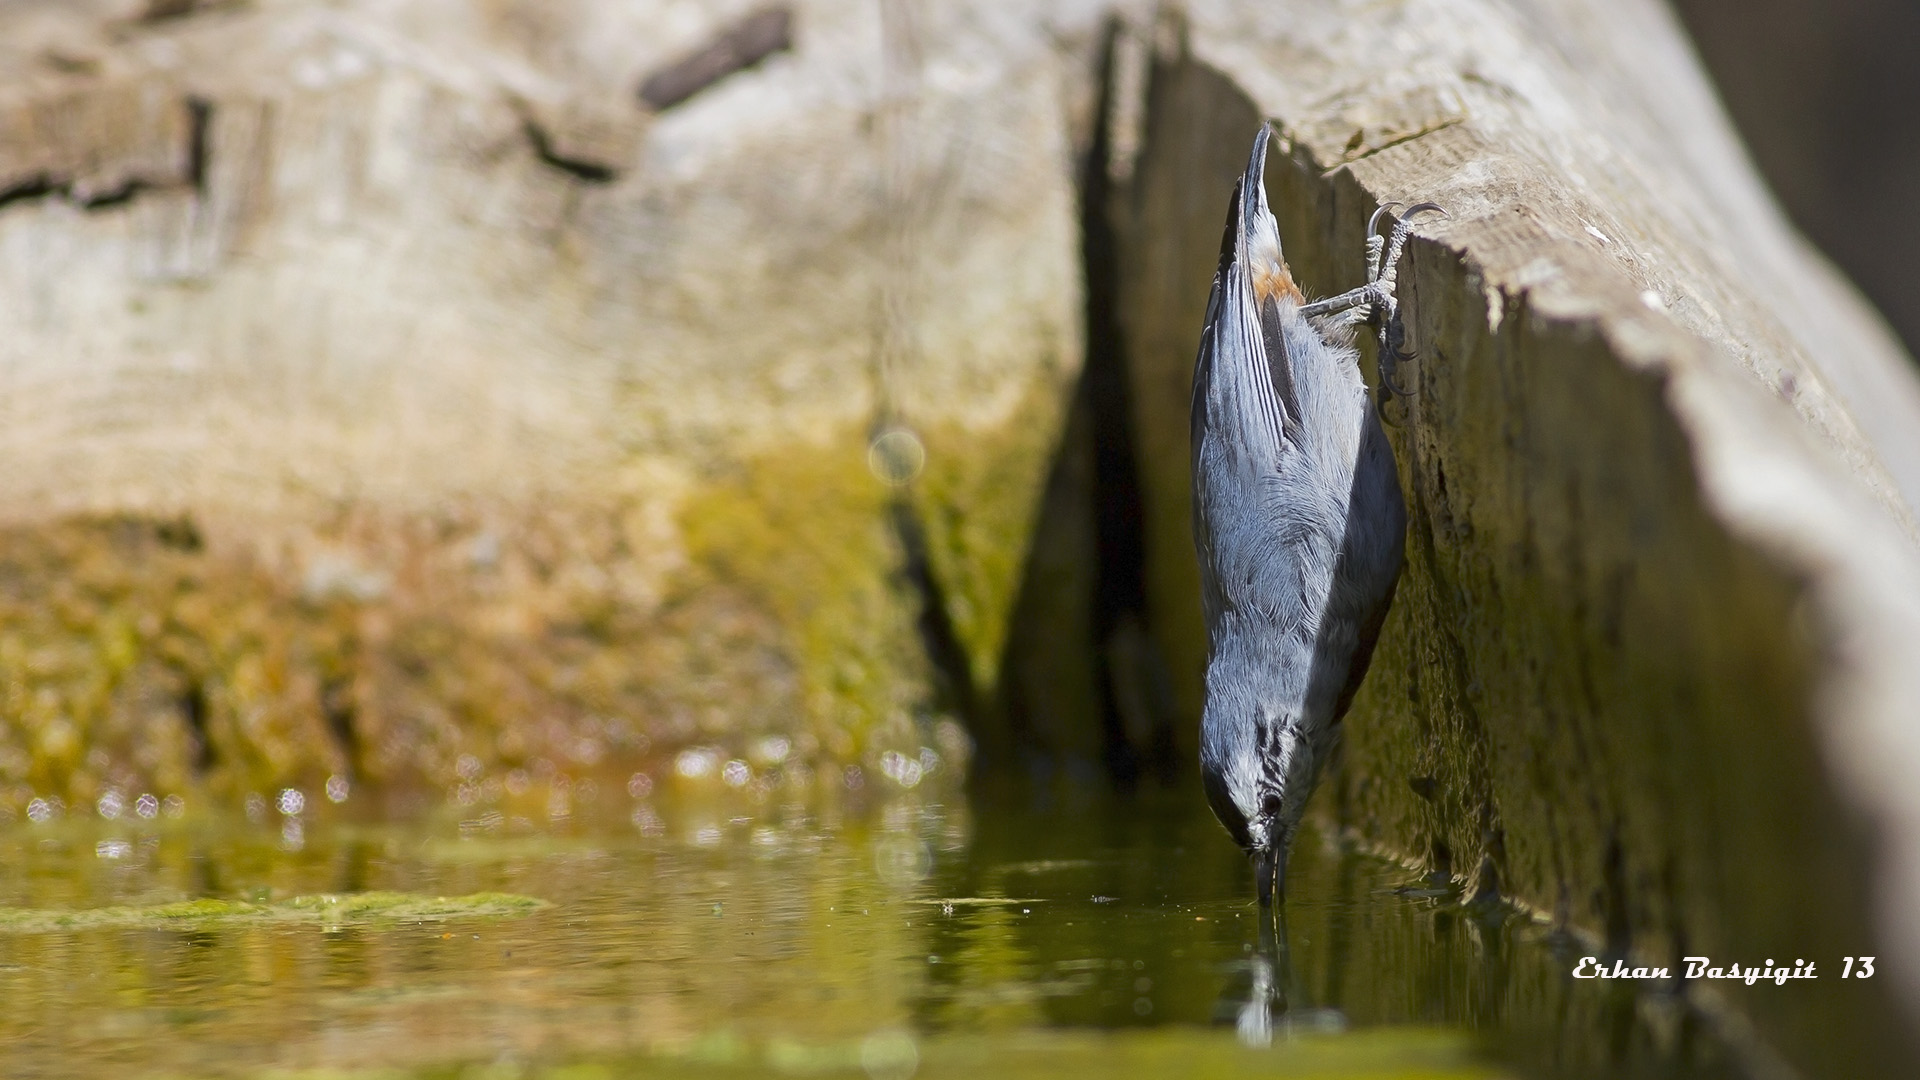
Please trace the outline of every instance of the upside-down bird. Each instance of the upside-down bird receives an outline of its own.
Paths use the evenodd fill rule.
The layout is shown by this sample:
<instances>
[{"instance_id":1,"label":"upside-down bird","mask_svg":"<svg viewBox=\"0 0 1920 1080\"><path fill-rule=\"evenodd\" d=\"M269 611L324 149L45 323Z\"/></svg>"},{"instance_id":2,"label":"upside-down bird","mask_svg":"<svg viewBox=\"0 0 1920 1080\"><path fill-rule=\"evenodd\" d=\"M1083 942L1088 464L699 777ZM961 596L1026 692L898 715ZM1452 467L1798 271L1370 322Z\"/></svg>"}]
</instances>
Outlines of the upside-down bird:
<instances>
[{"instance_id":1,"label":"upside-down bird","mask_svg":"<svg viewBox=\"0 0 1920 1080\"><path fill-rule=\"evenodd\" d=\"M1371 658L1402 569L1405 517L1395 460L1362 377L1351 338L1358 325L1372 324L1380 337L1380 382L1390 389L1395 362L1405 359L1395 293L1397 263L1415 213L1440 208L1424 203L1396 216L1388 237L1375 234L1385 206L1369 224L1367 284L1339 296L1308 304L1290 275L1262 182L1271 129L1263 124L1232 198L1194 374L1191 422L1194 528L1209 646L1200 748L1205 795L1218 818L1254 862L1259 901L1269 905L1277 883L1283 892L1288 848Z\"/></svg>"}]
</instances>

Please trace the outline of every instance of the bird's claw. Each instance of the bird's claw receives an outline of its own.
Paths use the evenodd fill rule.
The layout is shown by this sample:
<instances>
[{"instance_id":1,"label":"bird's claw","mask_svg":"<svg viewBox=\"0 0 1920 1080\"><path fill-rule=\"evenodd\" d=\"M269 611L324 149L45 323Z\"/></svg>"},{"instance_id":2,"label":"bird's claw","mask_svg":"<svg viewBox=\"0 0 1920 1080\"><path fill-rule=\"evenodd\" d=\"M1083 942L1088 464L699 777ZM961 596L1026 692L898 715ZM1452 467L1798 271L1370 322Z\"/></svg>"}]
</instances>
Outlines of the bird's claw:
<instances>
[{"instance_id":1,"label":"bird's claw","mask_svg":"<svg viewBox=\"0 0 1920 1080\"><path fill-rule=\"evenodd\" d=\"M1380 378L1383 387L1393 394L1404 398L1411 397L1412 392L1401 387L1395 382L1391 369L1382 371Z\"/></svg>"},{"instance_id":2,"label":"bird's claw","mask_svg":"<svg viewBox=\"0 0 1920 1080\"><path fill-rule=\"evenodd\" d=\"M1367 228L1367 232L1370 237L1377 233L1379 223L1382 218L1390 215L1394 210L1402 205L1396 201L1389 201L1380 205L1370 217Z\"/></svg>"},{"instance_id":3,"label":"bird's claw","mask_svg":"<svg viewBox=\"0 0 1920 1080\"><path fill-rule=\"evenodd\" d=\"M1376 281L1380 277L1381 263L1385 240L1378 232L1379 223L1382 218L1391 214L1400 204L1392 200L1381 205L1370 217L1366 231L1367 238L1366 243L1367 278L1368 283Z\"/></svg>"},{"instance_id":4,"label":"bird's claw","mask_svg":"<svg viewBox=\"0 0 1920 1080\"><path fill-rule=\"evenodd\" d=\"M1397 270L1415 215L1431 211L1450 217L1440 205L1426 201L1400 210L1397 202L1387 202L1376 210L1369 219L1366 245L1367 279L1365 284L1340 295L1303 306L1300 313L1309 319L1326 320L1322 325L1329 328L1367 323L1374 327L1379 342L1380 372L1383 383L1396 395L1411 396L1392 381L1393 368L1398 361L1415 359L1413 355L1400 349L1405 329L1400 325L1397 296ZM1379 231L1382 220L1391 216L1393 225L1384 235Z\"/></svg>"},{"instance_id":5,"label":"bird's claw","mask_svg":"<svg viewBox=\"0 0 1920 1080\"><path fill-rule=\"evenodd\" d=\"M1421 202L1396 213L1399 203L1389 202L1376 209L1368 223L1368 285L1374 288L1376 298L1367 317L1374 323L1379 344L1379 376L1384 389L1404 399L1412 394L1395 383L1394 374L1400 362L1417 359L1416 354L1400 349L1405 333L1399 317L1397 294L1398 264L1411 231L1413 217L1424 212L1435 212L1450 218L1445 208L1431 202ZM1378 231L1381 218L1392 216L1393 224L1384 239Z\"/></svg>"}]
</instances>

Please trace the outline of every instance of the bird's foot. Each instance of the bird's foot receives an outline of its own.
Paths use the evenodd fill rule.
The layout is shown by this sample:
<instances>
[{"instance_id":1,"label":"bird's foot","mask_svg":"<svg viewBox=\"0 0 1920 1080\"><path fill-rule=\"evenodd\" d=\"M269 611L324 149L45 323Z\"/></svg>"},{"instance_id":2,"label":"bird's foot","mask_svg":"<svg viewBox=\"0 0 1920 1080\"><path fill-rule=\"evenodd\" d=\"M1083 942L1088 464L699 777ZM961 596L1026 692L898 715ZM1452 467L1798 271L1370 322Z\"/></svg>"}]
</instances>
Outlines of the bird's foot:
<instances>
[{"instance_id":1,"label":"bird's foot","mask_svg":"<svg viewBox=\"0 0 1920 1080\"><path fill-rule=\"evenodd\" d=\"M1392 212L1393 204L1381 207L1369 221L1368 266L1370 282L1381 289L1381 298L1372 313L1379 344L1378 359L1379 378L1383 390L1402 396L1410 394L1396 383L1395 376L1400 363L1414 359L1414 355L1405 349L1405 329L1399 315L1397 295L1397 274L1399 262L1412 227L1411 220L1417 214L1430 211L1449 216L1442 207L1430 202L1417 204L1396 215L1389 233L1383 238L1376 231L1381 215Z\"/></svg>"},{"instance_id":2,"label":"bird's foot","mask_svg":"<svg viewBox=\"0 0 1920 1080\"><path fill-rule=\"evenodd\" d=\"M1399 204L1390 202L1375 210L1367 227L1367 283L1343 294L1304 306L1301 311L1305 317L1322 320L1329 328L1368 324L1374 326L1379 345L1378 362L1382 390L1404 396L1408 395L1394 379L1399 363L1416 358L1404 348L1405 332L1399 317L1397 294L1397 270L1415 215L1432 210L1446 216L1446 211L1435 203L1420 203L1396 214ZM1378 232L1382 218L1390 216L1394 221L1385 235Z\"/></svg>"}]
</instances>

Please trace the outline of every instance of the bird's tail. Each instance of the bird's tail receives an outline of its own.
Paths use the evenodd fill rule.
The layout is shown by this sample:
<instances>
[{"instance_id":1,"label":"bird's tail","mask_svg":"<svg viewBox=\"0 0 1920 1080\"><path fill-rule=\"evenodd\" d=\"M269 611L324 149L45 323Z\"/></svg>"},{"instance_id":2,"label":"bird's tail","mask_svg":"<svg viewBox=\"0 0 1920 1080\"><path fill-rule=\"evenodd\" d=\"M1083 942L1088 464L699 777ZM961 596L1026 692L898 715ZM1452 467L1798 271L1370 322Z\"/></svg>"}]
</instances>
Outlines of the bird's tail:
<instances>
[{"instance_id":1,"label":"bird's tail","mask_svg":"<svg viewBox=\"0 0 1920 1080\"><path fill-rule=\"evenodd\" d=\"M1286 297L1299 304L1302 297L1283 258L1276 222L1268 206L1264 182L1264 171L1272 130L1270 124L1263 123L1258 131L1246 169L1237 185L1222 243L1221 272L1236 263L1242 268L1253 290L1257 304Z\"/></svg>"}]
</instances>

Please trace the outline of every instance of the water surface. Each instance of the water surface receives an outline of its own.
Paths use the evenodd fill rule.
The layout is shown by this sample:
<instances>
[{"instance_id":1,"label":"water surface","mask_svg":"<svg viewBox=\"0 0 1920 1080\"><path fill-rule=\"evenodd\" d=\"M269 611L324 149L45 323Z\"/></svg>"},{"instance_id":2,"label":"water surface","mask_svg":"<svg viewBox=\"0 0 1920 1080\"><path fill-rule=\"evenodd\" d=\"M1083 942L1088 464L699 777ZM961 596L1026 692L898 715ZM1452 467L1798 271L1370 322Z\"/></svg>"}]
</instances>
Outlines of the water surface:
<instances>
[{"instance_id":1,"label":"water surface","mask_svg":"<svg viewBox=\"0 0 1920 1080\"><path fill-rule=\"evenodd\" d=\"M1132 798L919 797L873 806L604 794L536 818L483 808L380 826L306 812L241 821L69 818L0 826L0 1039L8 1076L831 1076L1280 1075L1342 1077L1720 1075L1720 1050L1676 1005L1565 977L1573 955L1544 927L1498 908L1472 908L1395 864L1308 834L1295 849L1284 926L1262 923L1246 865L1191 790ZM496 894L489 907L461 909L474 894Z\"/></svg>"}]
</instances>

